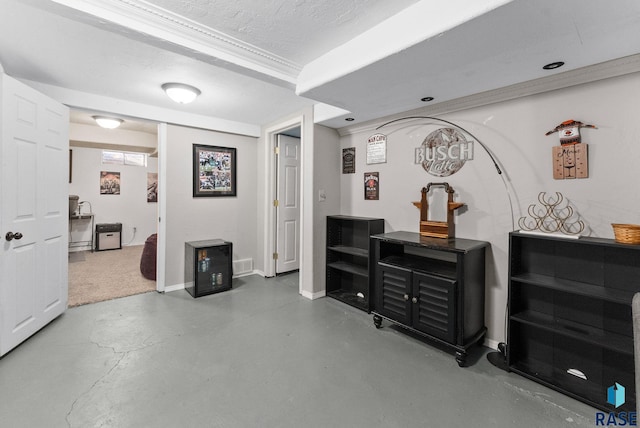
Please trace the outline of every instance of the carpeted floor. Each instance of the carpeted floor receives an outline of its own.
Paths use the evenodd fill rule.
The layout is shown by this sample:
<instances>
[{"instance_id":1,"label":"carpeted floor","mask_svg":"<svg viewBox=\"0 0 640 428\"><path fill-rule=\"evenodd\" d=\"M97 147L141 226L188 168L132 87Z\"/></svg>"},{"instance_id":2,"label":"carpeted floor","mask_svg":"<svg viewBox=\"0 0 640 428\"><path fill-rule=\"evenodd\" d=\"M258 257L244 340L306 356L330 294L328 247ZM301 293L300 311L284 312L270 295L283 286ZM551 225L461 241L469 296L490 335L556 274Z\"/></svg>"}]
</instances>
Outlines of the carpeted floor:
<instances>
[{"instance_id":1,"label":"carpeted floor","mask_svg":"<svg viewBox=\"0 0 640 428\"><path fill-rule=\"evenodd\" d=\"M156 290L156 282L143 277L140 271L140 259L144 246L126 246L119 250L114 250L93 252L87 251L69 253L69 307L98 302Z\"/></svg>"}]
</instances>

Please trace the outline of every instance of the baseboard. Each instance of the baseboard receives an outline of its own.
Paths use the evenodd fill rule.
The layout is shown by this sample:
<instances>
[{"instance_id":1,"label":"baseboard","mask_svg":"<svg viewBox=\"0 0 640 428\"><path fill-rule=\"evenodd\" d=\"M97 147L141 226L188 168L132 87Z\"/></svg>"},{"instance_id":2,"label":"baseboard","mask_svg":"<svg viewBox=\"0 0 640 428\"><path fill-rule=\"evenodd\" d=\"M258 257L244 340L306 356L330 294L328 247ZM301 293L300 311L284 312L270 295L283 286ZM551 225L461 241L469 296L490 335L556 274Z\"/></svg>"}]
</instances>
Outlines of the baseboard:
<instances>
[{"instance_id":1,"label":"baseboard","mask_svg":"<svg viewBox=\"0 0 640 428\"><path fill-rule=\"evenodd\" d=\"M498 344L501 342L492 339L486 338L485 337L484 343L483 345L490 348L494 350L498 350Z\"/></svg>"},{"instance_id":2,"label":"baseboard","mask_svg":"<svg viewBox=\"0 0 640 428\"><path fill-rule=\"evenodd\" d=\"M326 291L322 291L313 293L306 291L302 291L300 294L304 297L310 300L313 300L327 296L326 295Z\"/></svg>"},{"instance_id":3,"label":"baseboard","mask_svg":"<svg viewBox=\"0 0 640 428\"><path fill-rule=\"evenodd\" d=\"M185 289L185 285L183 284L176 284L171 286L165 287L164 291L165 293L170 292L181 290L183 290Z\"/></svg>"},{"instance_id":4,"label":"baseboard","mask_svg":"<svg viewBox=\"0 0 640 428\"><path fill-rule=\"evenodd\" d=\"M236 275L233 275L233 278L238 278L252 275L256 274L260 275L261 273L261 272L254 270L247 272ZM260 276L264 276L263 274Z\"/></svg>"}]
</instances>

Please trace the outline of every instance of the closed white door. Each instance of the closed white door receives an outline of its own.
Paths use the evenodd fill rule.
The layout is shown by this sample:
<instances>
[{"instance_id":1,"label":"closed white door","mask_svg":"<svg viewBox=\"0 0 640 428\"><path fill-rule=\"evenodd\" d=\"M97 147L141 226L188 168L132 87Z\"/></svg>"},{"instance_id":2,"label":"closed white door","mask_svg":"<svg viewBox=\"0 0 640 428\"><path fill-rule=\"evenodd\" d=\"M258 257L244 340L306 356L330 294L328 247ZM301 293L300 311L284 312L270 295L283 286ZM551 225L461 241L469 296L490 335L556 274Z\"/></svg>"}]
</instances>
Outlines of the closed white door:
<instances>
[{"instance_id":1,"label":"closed white door","mask_svg":"<svg viewBox=\"0 0 640 428\"><path fill-rule=\"evenodd\" d=\"M299 138L282 135L278 135L278 148L277 163L278 173L277 198L278 202L276 210L277 226L276 273L282 273L299 269L300 237L300 187L301 147Z\"/></svg>"},{"instance_id":2,"label":"closed white door","mask_svg":"<svg viewBox=\"0 0 640 428\"><path fill-rule=\"evenodd\" d=\"M0 356L5 354L61 314L67 308L68 274L68 194L69 154L68 131L69 115L68 108L10 77L0 73L1 84L0 199L0 325Z\"/></svg>"}]
</instances>

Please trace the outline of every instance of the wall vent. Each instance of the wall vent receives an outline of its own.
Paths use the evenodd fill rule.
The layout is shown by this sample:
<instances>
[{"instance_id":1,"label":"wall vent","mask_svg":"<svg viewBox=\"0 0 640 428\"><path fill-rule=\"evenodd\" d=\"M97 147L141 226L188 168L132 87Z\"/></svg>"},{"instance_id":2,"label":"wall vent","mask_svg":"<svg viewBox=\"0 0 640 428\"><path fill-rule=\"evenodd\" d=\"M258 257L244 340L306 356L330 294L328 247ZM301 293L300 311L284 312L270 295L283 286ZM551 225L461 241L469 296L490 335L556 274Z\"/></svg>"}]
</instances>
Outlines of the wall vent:
<instances>
[{"instance_id":1,"label":"wall vent","mask_svg":"<svg viewBox=\"0 0 640 428\"><path fill-rule=\"evenodd\" d=\"M253 272L253 259L243 259L241 260L237 260L233 261L233 275L236 276L251 273Z\"/></svg>"}]
</instances>

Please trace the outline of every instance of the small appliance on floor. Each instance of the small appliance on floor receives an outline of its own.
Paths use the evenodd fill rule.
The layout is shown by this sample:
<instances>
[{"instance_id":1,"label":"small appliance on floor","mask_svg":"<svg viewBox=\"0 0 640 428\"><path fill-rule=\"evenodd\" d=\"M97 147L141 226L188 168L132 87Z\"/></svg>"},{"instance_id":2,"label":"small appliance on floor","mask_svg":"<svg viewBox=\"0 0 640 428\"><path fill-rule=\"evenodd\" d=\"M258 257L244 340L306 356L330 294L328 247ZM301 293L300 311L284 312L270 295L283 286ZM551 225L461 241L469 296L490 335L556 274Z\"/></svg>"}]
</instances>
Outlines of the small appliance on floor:
<instances>
[{"instance_id":1,"label":"small appliance on floor","mask_svg":"<svg viewBox=\"0 0 640 428\"><path fill-rule=\"evenodd\" d=\"M95 236L96 246L96 251L120 249L122 248L121 239L122 223L104 223L102 224L96 224Z\"/></svg>"}]
</instances>

